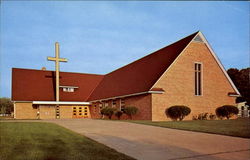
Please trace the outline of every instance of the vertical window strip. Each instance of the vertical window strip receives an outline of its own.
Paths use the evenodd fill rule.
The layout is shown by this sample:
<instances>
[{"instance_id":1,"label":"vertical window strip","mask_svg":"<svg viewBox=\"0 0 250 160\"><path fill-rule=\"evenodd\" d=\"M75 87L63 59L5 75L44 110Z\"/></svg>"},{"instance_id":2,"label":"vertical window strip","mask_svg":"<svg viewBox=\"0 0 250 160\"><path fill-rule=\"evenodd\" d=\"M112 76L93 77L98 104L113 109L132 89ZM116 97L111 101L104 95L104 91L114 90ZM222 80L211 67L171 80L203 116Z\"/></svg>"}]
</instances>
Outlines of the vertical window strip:
<instances>
[{"instance_id":1,"label":"vertical window strip","mask_svg":"<svg viewBox=\"0 0 250 160\"><path fill-rule=\"evenodd\" d=\"M201 92L202 88L201 84L202 78L201 80L202 76L201 69L201 64L199 63L195 63L195 95L201 95L202 94L202 90Z\"/></svg>"}]
</instances>

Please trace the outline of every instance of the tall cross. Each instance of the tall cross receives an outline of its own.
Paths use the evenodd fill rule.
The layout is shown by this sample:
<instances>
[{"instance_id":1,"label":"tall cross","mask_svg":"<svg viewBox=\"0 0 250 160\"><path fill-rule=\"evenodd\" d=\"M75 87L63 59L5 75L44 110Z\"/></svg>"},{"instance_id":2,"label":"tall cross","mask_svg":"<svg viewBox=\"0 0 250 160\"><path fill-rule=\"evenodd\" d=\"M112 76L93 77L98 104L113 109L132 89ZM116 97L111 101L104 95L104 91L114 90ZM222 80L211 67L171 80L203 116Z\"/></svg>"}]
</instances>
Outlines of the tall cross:
<instances>
[{"instance_id":1,"label":"tall cross","mask_svg":"<svg viewBox=\"0 0 250 160\"><path fill-rule=\"evenodd\" d=\"M57 41L55 44L55 57L47 57L47 60L51 61L55 61L56 78L56 101L59 102L59 62L65 62L69 61L65 58L60 58L59 53L59 44Z\"/></svg>"}]
</instances>

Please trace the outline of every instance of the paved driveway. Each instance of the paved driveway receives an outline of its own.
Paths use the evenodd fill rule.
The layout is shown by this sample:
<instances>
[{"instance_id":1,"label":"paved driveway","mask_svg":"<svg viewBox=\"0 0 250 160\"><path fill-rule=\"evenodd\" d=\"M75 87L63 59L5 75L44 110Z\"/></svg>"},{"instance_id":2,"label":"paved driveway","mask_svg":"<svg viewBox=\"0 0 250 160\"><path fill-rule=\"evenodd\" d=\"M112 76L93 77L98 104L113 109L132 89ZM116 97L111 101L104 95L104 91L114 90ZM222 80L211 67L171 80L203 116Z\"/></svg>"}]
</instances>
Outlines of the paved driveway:
<instances>
[{"instance_id":1,"label":"paved driveway","mask_svg":"<svg viewBox=\"0 0 250 160\"><path fill-rule=\"evenodd\" d=\"M79 133L117 150L118 151L140 160L177 160L181 159L190 160L246 160L250 159L250 139L241 138L194 132L177 130L131 123L126 122L84 119L70 119L66 120L46 120L46 121L55 123Z\"/></svg>"}]
</instances>

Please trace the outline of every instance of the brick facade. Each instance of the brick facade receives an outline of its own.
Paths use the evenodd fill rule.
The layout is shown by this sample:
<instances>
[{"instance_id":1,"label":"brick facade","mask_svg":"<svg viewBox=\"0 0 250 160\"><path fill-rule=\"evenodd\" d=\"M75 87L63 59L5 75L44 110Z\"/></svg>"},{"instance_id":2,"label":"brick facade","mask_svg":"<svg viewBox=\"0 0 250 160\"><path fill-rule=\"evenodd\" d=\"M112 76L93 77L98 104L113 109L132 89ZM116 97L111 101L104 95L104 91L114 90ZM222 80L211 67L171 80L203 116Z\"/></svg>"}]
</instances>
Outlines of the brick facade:
<instances>
[{"instance_id":1,"label":"brick facade","mask_svg":"<svg viewBox=\"0 0 250 160\"><path fill-rule=\"evenodd\" d=\"M135 115L133 117L134 120L151 120L152 115L151 104L151 94L144 94L146 95L130 96L132 97L123 98L125 106L133 106L138 108L138 113ZM94 118L101 118L100 109L101 108L105 106L105 103L108 103L108 107L114 107L118 110L122 109L121 108L121 99L119 98L120 99L115 99L116 103L116 105L112 105L112 102L115 100L110 100L99 102L94 102L90 108L91 117ZM129 119L129 117L127 115L123 114L121 118L122 119ZM117 119L114 115L112 118L113 119Z\"/></svg>"},{"instance_id":2,"label":"brick facade","mask_svg":"<svg viewBox=\"0 0 250 160\"><path fill-rule=\"evenodd\" d=\"M211 113L215 113L215 109L220 106L227 104L235 105L235 97L229 97L227 92L234 92L234 90L225 76L223 72L206 46L206 44L198 42L191 42L190 44L182 54L172 65L169 69L158 81L153 87L159 88L163 88L166 92L163 94L152 94L152 120L154 121L171 120L165 116L165 109L173 105L185 105L190 107L192 111L189 116L184 119L192 119L192 116L202 113L206 112ZM195 96L194 83L194 62L202 62L202 82L203 94L200 96Z\"/></svg>"},{"instance_id":3,"label":"brick facade","mask_svg":"<svg viewBox=\"0 0 250 160\"><path fill-rule=\"evenodd\" d=\"M39 108L39 119L55 119L56 117L56 111L55 106L51 105L40 105Z\"/></svg>"},{"instance_id":4,"label":"brick facade","mask_svg":"<svg viewBox=\"0 0 250 160\"><path fill-rule=\"evenodd\" d=\"M33 106L32 103L33 102L18 102L20 103L15 103L14 106L15 118L18 119L37 119L37 114L38 110L37 106Z\"/></svg>"},{"instance_id":5,"label":"brick facade","mask_svg":"<svg viewBox=\"0 0 250 160\"><path fill-rule=\"evenodd\" d=\"M73 107L71 106L60 106L60 117L61 119L65 119L72 118L73 112Z\"/></svg>"}]
</instances>

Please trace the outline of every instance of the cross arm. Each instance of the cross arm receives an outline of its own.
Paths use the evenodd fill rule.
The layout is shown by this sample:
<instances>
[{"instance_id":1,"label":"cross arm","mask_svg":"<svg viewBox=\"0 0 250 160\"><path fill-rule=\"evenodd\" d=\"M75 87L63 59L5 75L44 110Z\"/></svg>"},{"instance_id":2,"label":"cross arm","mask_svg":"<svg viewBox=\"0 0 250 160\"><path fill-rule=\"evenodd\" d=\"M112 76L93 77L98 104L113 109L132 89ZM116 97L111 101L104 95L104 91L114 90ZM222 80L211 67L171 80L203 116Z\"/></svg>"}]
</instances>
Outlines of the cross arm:
<instances>
[{"instance_id":1,"label":"cross arm","mask_svg":"<svg viewBox=\"0 0 250 160\"><path fill-rule=\"evenodd\" d=\"M65 58L59 58L59 61L62 62L66 62L69 61Z\"/></svg>"},{"instance_id":2,"label":"cross arm","mask_svg":"<svg viewBox=\"0 0 250 160\"><path fill-rule=\"evenodd\" d=\"M56 58L54 57L47 57L47 60L52 61L56 61Z\"/></svg>"}]
</instances>

